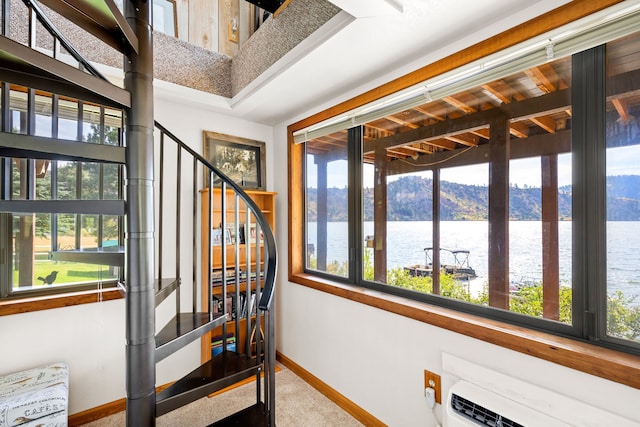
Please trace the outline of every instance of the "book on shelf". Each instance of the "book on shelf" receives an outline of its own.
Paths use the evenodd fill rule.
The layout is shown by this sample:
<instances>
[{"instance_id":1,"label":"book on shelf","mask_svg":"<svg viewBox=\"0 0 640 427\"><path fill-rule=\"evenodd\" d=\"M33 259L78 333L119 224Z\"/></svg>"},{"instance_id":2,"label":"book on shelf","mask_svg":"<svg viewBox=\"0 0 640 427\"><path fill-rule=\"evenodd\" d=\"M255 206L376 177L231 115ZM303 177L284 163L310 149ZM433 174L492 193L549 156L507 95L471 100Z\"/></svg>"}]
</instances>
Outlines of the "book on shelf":
<instances>
[{"instance_id":1,"label":"book on shelf","mask_svg":"<svg viewBox=\"0 0 640 427\"><path fill-rule=\"evenodd\" d=\"M234 301L235 297L231 295L226 297L226 309L225 304L221 296L212 296L212 310L214 314L221 314L228 313L230 319L235 312L235 308Z\"/></svg>"},{"instance_id":2,"label":"book on shelf","mask_svg":"<svg viewBox=\"0 0 640 427\"><path fill-rule=\"evenodd\" d=\"M256 312L256 293L252 291L248 299L245 291L240 294L240 303L236 306L236 295L227 295L226 300L226 310L221 296L212 295L212 308L214 314L222 314L227 313L230 320L236 320L236 310L239 308L240 316L246 318L249 312L251 316L255 316Z\"/></svg>"},{"instance_id":3,"label":"book on shelf","mask_svg":"<svg viewBox=\"0 0 640 427\"><path fill-rule=\"evenodd\" d=\"M223 234L223 224L219 223L218 227L213 229L212 245L217 246L222 245L222 235L224 234L225 240L225 244L230 245L237 244L245 244L246 228L246 224L241 223L236 227L236 222L225 222L224 232ZM255 235L255 229L254 232Z\"/></svg>"},{"instance_id":4,"label":"book on shelf","mask_svg":"<svg viewBox=\"0 0 640 427\"><path fill-rule=\"evenodd\" d=\"M211 358L221 353L223 349L223 340L222 336L218 336L211 339ZM227 334L226 342L228 351L236 351L236 339L233 333L229 333L231 334Z\"/></svg>"},{"instance_id":5,"label":"book on shelf","mask_svg":"<svg viewBox=\"0 0 640 427\"><path fill-rule=\"evenodd\" d=\"M216 285L220 285L222 283L223 269L213 269L211 278L212 284ZM235 268L229 268L225 270L225 280L227 284L233 284L236 280L236 272ZM240 269L238 277L240 281L246 280L247 276L247 272ZM253 282L256 277L256 272L252 271L250 277ZM264 278L264 271L260 271L260 279Z\"/></svg>"},{"instance_id":6,"label":"book on shelf","mask_svg":"<svg viewBox=\"0 0 640 427\"><path fill-rule=\"evenodd\" d=\"M222 246L223 236L224 234L224 240L226 245L232 245L231 233L229 229L224 230L221 228L212 228L211 241L212 246Z\"/></svg>"}]
</instances>

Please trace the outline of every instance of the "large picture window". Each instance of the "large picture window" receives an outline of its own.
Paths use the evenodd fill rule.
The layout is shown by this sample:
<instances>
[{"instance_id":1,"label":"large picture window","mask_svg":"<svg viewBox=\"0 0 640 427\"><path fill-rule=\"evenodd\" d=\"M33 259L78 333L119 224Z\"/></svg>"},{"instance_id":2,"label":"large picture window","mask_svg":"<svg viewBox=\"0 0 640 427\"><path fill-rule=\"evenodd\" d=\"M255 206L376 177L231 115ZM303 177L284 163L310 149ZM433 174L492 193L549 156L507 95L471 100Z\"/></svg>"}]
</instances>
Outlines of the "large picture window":
<instances>
[{"instance_id":1,"label":"large picture window","mask_svg":"<svg viewBox=\"0 0 640 427\"><path fill-rule=\"evenodd\" d=\"M606 290L606 333L612 337L640 342L640 288L638 256L640 252L640 181L640 81L633 77L640 71L640 33L606 44L606 117L604 126L606 134L606 261L607 265Z\"/></svg>"},{"instance_id":2,"label":"large picture window","mask_svg":"<svg viewBox=\"0 0 640 427\"><path fill-rule=\"evenodd\" d=\"M0 297L12 299L112 286L122 278L122 263L110 263L90 258L97 252L116 252L122 248L124 239L124 223L121 215L110 212L115 204L107 204L123 198L123 166L115 163L0 157L0 182L3 190L1 199L7 203L25 201L24 207L34 206L32 212L6 210L0 213ZM6 95L1 97L10 109L9 128L13 134L32 135L45 138L43 144L64 140L78 144L78 150L91 150L99 145L123 146L123 113L119 110L45 93L3 83L0 90ZM101 212L100 206L105 206L104 214L82 213L85 201L95 202L94 212ZM57 208L55 202L63 202L71 208L64 212Z\"/></svg>"},{"instance_id":3,"label":"large picture window","mask_svg":"<svg viewBox=\"0 0 640 427\"><path fill-rule=\"evenodd\" d=\"M306 149L306 271L377 290L557 333L594 341L635 352L640 351L640 254L640 232L633 228L640 223L640 100L636 74L640 71L640 34L634 34L587 50L534 63L474 84L456 83L458 89L436 97L426 89L422 102L398 100L396 109L385 105L382 114L367 113L350 120L358 124L346 132L335 119L323 135L320 126L297 134ZM355 183L358 191L348 191ZM355 144L360 149L346 150Z\"/></svg>"}]
</instances>

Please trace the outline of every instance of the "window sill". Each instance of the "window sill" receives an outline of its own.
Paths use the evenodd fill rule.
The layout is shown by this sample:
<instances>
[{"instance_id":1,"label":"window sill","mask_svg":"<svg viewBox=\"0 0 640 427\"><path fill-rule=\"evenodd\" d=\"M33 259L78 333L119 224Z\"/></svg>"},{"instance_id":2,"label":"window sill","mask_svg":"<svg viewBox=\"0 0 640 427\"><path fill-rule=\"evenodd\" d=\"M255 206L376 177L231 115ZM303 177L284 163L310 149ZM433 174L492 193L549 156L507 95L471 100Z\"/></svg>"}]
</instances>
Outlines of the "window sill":
<instances>
[{"instance_id":1,"label":"window sill","mask_svg":"<svg viewBox=\"0 0 640 427\"><path fill-rule=\"evenodd\" d=\"M63 294L42 296L0 301L0 316L12 315L17 314L64 307L119 299L123 298L118 288L111 288L107 289L72 292Z\"/></svg>"},{"instance_id":2,"label":"window sill","mask_svg":"<svg viewBox=\"0 0 640 427\"><path fill-rule=\"evenodd\" d=\"M292 282L419 321L492 344L535 357L638 389L640 389L640 357L587 343L464 313L356 286L331 281L307 274L292 274L289 279Z\"/></svg>"}]
</instances>

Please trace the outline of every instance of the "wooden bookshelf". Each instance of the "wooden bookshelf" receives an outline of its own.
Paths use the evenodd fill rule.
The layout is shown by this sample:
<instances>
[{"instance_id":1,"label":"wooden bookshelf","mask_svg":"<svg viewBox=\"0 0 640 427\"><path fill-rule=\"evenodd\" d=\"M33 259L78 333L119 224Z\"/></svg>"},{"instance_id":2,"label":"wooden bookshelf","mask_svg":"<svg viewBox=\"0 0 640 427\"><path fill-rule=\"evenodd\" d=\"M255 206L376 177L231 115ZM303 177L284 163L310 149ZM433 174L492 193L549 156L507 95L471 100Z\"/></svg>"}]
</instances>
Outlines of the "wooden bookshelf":
<instances>
[{"instance_id":1,"label":"wooden bookshelf","mask_svg":"<svg viewBox=\"0 0 640 427\"><path fill-rule=\"evenodd\" d=\"M225 245L220 239L211 246L212 288L212 294L216 297L221 297L222 289L223 249L226 257L226 269L227 291L229 295L235 293L235 276L236 260L239 269L246 273L247 265L247 250L249 250L250 268L252 277L251 288L255 290L255 275L256 243L250 232L255 229L255 219L251 213L247 218L247 208L245 203L235 195L234 191L227 191L223 201L221 188L214 188L211 196L212 204L209 210L209 188L201 190L201 235L202 261L202 279L201 284L202 307L205 312L208 308L208 287L209 278L207 270L208 263L209 223L213 229L220 229L219 238L224 239ZM262 212L275 234L275 192L271 192L252 190L245 190ZM220 326L203 336L201 340L201 358L203 363L211 359L212 340L222 337L224 327ZM245 349L246 335L246 319L240 319L239 335L234 337L238 352L243 353ZM241 281L239 291L245 293L247 288L246 275L240 274ZM230 320L226 325L227 337L235 331L234 321ZM264 250L260 247L260 269L263 273L264 263ZM227 240L227 234L223 228L229 228L232 241ZM244 229L244 239L242 239L242 231L237 229ZM236 228L235 223L242 225ZM216 233L212 231L214 238Z\"/></svg>"}]
</instances>

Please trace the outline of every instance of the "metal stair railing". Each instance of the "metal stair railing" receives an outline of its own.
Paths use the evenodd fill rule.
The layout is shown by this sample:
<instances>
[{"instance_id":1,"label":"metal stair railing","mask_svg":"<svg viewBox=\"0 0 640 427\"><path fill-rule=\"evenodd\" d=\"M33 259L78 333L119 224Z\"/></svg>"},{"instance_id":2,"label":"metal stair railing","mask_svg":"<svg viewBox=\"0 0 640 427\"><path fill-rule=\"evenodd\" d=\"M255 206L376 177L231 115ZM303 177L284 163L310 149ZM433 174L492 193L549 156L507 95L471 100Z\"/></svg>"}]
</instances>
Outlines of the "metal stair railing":
<instances>
[{"instance_id":1,"label":"metal stair railing","mask_svg":"<svg viewBox=\"0 0 640 427\"><path fill-rule=\"evenodd\" d=\"M200 386L177 397L172 396L168 405L157 405L156 411L169 411L243 378L247 373L256 375L258 406L264 409L267 425L275 425L275 352L273 302L277 261L275 240L269 223L249 194L165 128L156 123L160 140L160 151L156 154L160 169L159 191L156 195L160 209L156 219L160 224L156 247L157 285L156 305L160 305L170 295L175 295L175 316L156 337L155 363L218 326L222 328L222 354L238 354L227 346L227 319L233 317L235 307L234 336L239 338L240 326L246 327L243 359L250 361L241 372L231 375L223 373L212 385ZM48 19L34 0L24 0L30 11L29 47L35 49L35 20L39 21L54 38L54 60L61 44L78 63L79 69L103 81L107 80L77 52ZM212 251L212 220L214 204L219 204L221 214L220 229L226 230L229 217L234 219L236 237L240 234L240 224L243 219L246 226L244 248L239 241L233 243L221 242L221 259L215 261L219 271L213 272L214 258ZM181 265L189 254L192 259L191 315L182 314ZM210 183L220 182L220 191L209 191L206 200L203 195L198 196L198 181L202 168ZM198 311L197 302L201 294L198 284L199 272L203 271L202 260L206 260L205 273L202 278L207 289L205 313ZM203 237L199 253L197 244L199 210L209 216L208 234ZM36 140L29 140L34 155L56 160L56 151L39 146ZM165 166L165 139L175 142L175 164ZM176 273L174 278L165 279L167 254L175 253L174 267ZM189 175L193 185L189 204L181 189L183 178ZM169 191L164 177L166 170L176 170L172 181L176 186L175 191ZM165 223L172 220L175 226L175 235L168 239ZM183 233L181 226L189 216L193 225L190 233ZM7 33L7 8L3 7L3 34ZM217 296L223 301L221 312L212 304ZM183 155L190 156L191 170L181 167L185 162ZM8 100L9 84L3 82L3 97ZM250 240L249 227L252 222L255 226L255 237ZM191 252L183 253L183 242L189 241ZM255 337L255 358L251 362L253 350L251 339L252 333ZM166 206L175 206L175 215L167 214ZM255 315L252 315L251 295L255 294ZM226 301L229 296L236 301L230 310ZM27 89L29 99L33 98L35 89ZM112 162L112 157L121 157L112 154L102 162ZM167 200L167 193L175 196L173 203ZM16 153L16 148L9 147L9 153ZM82 110L82 101L78 101L78 111ZM247 308L243 313L242 297ZM53 130L52 138L57 137L57 130ZM263 372L264 388L260 385ZM184 216L185 207L191 212ZM213 287L219 288L214 296ZM52 93L52 97L57 100L58 95ZM264 319L264 333L261 328Z\"/></svg>"},{"instance_id":2,"label":"metal stair railing","mask_svg":"<svg viewBox=\"0 0 640 427\"><path fill-rule=\"evenodd\" d=\"M107 80L90 62L86 60L62 34L44 12L38 3L33 0L22 0L31 13L29 13L30 19L29 25L31 30L35 28L35 20L41 23L46 30L53 38L53 44L52 57L57 60L60 53L60 47L64 48L76 61L80 70L85 70L90 74L106 81ZM29 35L30 40L29 44L31 48L36 48L35 32L30 30Z\"/></svg>"},{"instance_id":3,"label":"metal stair railing","mask_svg":"<svg viewBox=\"0 0 640 427\"><path fill-rule=\"evenodd\" d=\"M227 336L240 337L240 328L244 327L245 343L236 342L236 353L243 347L245 355L252 356L252 332L257 338L255 344L258 401L261 395L260 372L264 371L264 404L273 426L275 421L275 357L273 301L277 262L275 239L268 221L250 195L200 155L160 124L156 122L159 144L156 163L160 165L160 171L156 174L159 184L158 240L160 249L166 246L163 242L177 240L176 256L176 267L181 263L182 243L190 239L184 234L190 234L193 258L191 263L192 287L191 291L193 310L196 310L196 296L202 293L202 306L209 312L216 312L214 301L220 301L223 314L233 321L231 331L227 331L227 323L222 325L222 352L229 352ZM168 239L165 230L167 221L176 224L175 235ZM201 188L200 180L210 183L220 182L219 189ZM191 194L182 193L182 183L191 181ZM177 212L167 220L168 209L164 206L176 206ZM181 230L185 218L191 221L191 230ZM255 236L250 236L248 224L256 224ZM219 229L219 245L214 244L214 229ZM158 266L167 264L162 258L163 249L159 250ZM229 229L236 238L231 241L224 237ZM252 293L255 297L256 314L252 316ZM206 223L205 229L203 237L199 231L201 223ZM197 278L204 270L200 288ZM202 238L198 256L198 237ZM167 158L176 160L167 166ZM240 237L244 230L245 239L243 244ZM264 334L260 329L264 317ZM232 301L232 308L227 305L228 299ZM180 303L176 295L176 310ZM168 148L167 140L174 143ZM213 252L218 245L220 250ZM264 361L262 358L264 344Z\"/></svg>"}]
</instances>

